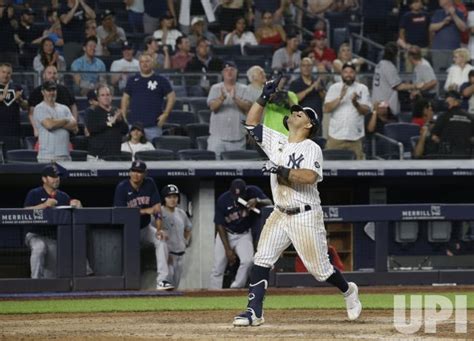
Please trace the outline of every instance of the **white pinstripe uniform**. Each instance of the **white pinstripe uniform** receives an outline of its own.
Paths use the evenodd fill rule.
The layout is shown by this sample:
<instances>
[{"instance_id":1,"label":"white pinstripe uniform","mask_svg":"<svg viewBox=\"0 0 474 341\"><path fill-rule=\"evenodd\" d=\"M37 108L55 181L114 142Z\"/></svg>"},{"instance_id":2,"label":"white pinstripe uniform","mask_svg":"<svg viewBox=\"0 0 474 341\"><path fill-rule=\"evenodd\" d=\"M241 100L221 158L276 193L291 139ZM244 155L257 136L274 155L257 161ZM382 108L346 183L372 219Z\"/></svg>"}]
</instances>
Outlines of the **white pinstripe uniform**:
<instances>
[{"instance_id":1,"label":"white pinstripe uniform","mask_svg":"<svg viewBox=\"0 0 474 341\"><path fill-rule=\"evenodd\" d=\"M322 166L323 160L321 148L309 138L297 143L289 143L286 136L262 125L254 127L247 127L270 159L276 164L287 168L308 169L315 171L318 175L316 184L292 184L288 186L278 182L277 174L271 174L271 185L275 208L267 220L262 230L254 260L254 265L271 268L285 249L292 243L307 269L319 281L324 281L335 272L329 260L327 247L326 232L324 225L323 216L317 184L323 179ZM292 215L281 212L278 207L283 209L300 208L300 213Z\"/></svg>"}]
</instances>

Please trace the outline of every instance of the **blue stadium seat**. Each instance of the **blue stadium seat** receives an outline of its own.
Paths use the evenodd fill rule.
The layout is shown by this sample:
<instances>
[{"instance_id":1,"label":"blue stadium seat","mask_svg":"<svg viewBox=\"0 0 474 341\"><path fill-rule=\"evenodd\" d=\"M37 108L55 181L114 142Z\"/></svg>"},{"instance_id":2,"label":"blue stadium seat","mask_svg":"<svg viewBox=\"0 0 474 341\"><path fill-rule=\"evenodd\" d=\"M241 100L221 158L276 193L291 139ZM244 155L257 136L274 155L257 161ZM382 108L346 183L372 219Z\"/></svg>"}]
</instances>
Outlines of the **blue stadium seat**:
<instances>
[{"instance_id":1,"label":"blue stadium seat","mask_svg":"<svg viewBox=\"0 0 474 341\"><path fill-rule=\"evenodd\" d=\"M154 138L152 142L156 149L164 149L171 150L176 153L180 150L185 149L189 149L192 147L191 142L191 138L187 136L162 136Z\"/></svg>"},{"instance_id":2,"label":"blue stadium seat","mask_svg":"<svg viewBox=\"0 0 474 341\"><path fill-rule=\"evenodd\" d=\"M111 155L103 157L102 159L106 161L132 161L132 154L129 152L122 152L119 154L115 155Z\"/></svg>"},{"instance_id":3,"label":"blue stadium seat","mask_svg":"<svg viewBox=\"0 0 474 341\"><path fill-rule=\"evenodd\" d=\"M28 136L24 138L24 145L26 149L33 150L35 146L37 141L37 137L33 136Z\"/></svg>"},{"instance_id":4,"label":"blue stadium seat","mask_svg":"<svg viewBox=\"0 0 474 341\"><path fill-rule=\"evenodd\" d=\"M207 104L207 97L195 97L197 98L192 98L189 100L190 108L193 113L198 113L199 110L205 109L209 110L209 108Z\"/></svg>"},{"instance_id":5,"label":"blue stadium seat","mask_svg":"<svg viewBox=\"0 0 474 341\"><path fill-rule=\"evenodd\" d=\"M190 138L191 140L191 144L195 149L196 147L196 138L200 136L208 136L209 134L209 124L205 123L191 123L193 124L188 124L185 126L185 130Z\"/></svg>"},{"instance_id":6,"label":"blue stadium seat","mask_svg":"<svg viewBox=\"0 0 474 341\"><path fill-rule=\"evenodd\" d=\"M356 155L352 150L338 149L325 149L327 150L323 150L323 159L326 160L354 160L356 159Z\"/></svg>"},{"instance_id":7,"label":"blue stadium seat","mask_svg":"<svg viewBox=\"0 0 474 341\"><path fill-rule=\"evenodd\" d=\"M22 163L28 163L37 162L37 152L33 150L23 149L17 149L13 150L8 150L6 153L7 162Z\"/></svg>"},{"instance_id":8,"label":"blue stadium seat","mask_svg":"<svg viewBox=\"0 0 474 341\"><path fill-rule=\"evenodd\" d=\"M384 126L384 135L395 140L400 142L403 144L404 148L405 157L411 155L412 146L411 141L411 137L418 136L420 132L420 128L417 124L409 123L389 123Z\"/></svg>"},{"instance_id":9,"label":"blue stadium seat","mask_svg":"<svg viewBox=\"0 0 474 341\"><path fill-rule=\"evenodd\" d=\"M214 152L212 151L203 150L195 149L186 149L178 151L178 158L181 160L216 160L216 156Z\"/></svg>"},{"instance_id":10,"label":"blue stadium seat","mask_svg":"<svg viewBox=\"0 0 474 341\"><path fill-rule=\"evenodd\" d=\"M174 160L175 158L175 154L173 150L161 149L157 149L155 150L136 152L135 154L135 158L139 160L146 161L153 161L170 160Z\"/></svg>"},{"instance_id":11,"label":"blue stadium seat","mask_svg":"<svg viewBox=\"0 0 474 341\"><path fill-rule=\"evenodd\" d=\"M213 55L216 56L220 57L222 59L233 59L232 57L241 55L241 46L239 45L214 45L211 47Z\"/></svg>"},{"instance_id":12,"label":"blue stadium seat","mask_svg":"<svg viewBox=\"0 0 474 341\"><path fill-rule=\"evenodd\" d=\"M182 85L173 85L173 87L172 87L175 92L177 97L186 97L188 96L186 88L186 86Z\"/></svg>"},{"instance_id":13,"label":"blue stadium seat","mask_svg":"<svg viewBox=\"0 0 474 341\"><path fill-rule=\"evenodd\" d=\"M196 138L197 149L198 148L200 150L207 150L207 141L209 136L200 136Z\"/></svg>"},{"instance_id":14,"label":"blue stadium seat","mask_svg":"<svg viewBox=\"0 0 474 341\"><path fill-rule=\"evenodd\" d=\"M264 69L266 69L269 63L270 65L272 60L264 58L261 56L250 55L252 56L235 56L233 59L235 62L240 73L244 73L251 67L256 65L260 66Z\"/></svg>"},{"instance_id":15,"label":"blue stadium seat","mask_svg":"<svg viewBox=\"0 0 474 341\"><path fill-rule=\"evenodd\" d=\"M449 242L451 238L452 227L452 223L449 221L428 221L428 241L434 243L440 243Z\"/></svg>"},{"instance_id":16,"label":"blue stadium seat","mask_svg":"<svg viewBox=\"0 0 474 341\"><path fill-rule=\"evenodd\" d=\"M192 112L188 111L176 110L172 110L166 122L167 123L178 124L183 126L187 124L193 123L197 123L198 121L197 116Z\"/></svg>"},{"instance_id":17,"label":"blue stadium seat","mask_svg":"<svg viewBox=\"0 0 474 341\"><path fill-rule=\"evenodd\" d=\"M72 161L87 161L87 159L88 151L84 150L79 150L75 149L75 150L70 151L70 154Z\"/></svg>"},{"instance_id":18,"label":"blue stadium seat","mask_svg":"<svg viewBox=\"0 0 474 341\"><path fill-rule=\"evenodd\" d=\"M274 51L273 50L273 46L269 45L245 45L244 47L244 51L245 55L250 56L259 56L265 59L271 59L273 56Z\"/></svg>"},{"instance_id":19,"label":"blue stadium seat","mask_svg":"<svg viewBox=\"0 0 474 341\"><path fill-rule=\"evenodd\" d=\"M405 222L396 222L395 225L395 241L399 243L412 243L416 241L418 237L419 227L418 222L414 221L407 221Z\"/></svg>"},{"instance_id":20,"label":"blue stadium seat","mask_svg":"<svg viewBox=\"0 0 474 341\"><path fill-rule=\"evenodd\" d=\"M226 151L221 153L221 159L224 160L262 160L262 156L255 150L237 150L233 151Z\"/></svg>"}]
</instances>

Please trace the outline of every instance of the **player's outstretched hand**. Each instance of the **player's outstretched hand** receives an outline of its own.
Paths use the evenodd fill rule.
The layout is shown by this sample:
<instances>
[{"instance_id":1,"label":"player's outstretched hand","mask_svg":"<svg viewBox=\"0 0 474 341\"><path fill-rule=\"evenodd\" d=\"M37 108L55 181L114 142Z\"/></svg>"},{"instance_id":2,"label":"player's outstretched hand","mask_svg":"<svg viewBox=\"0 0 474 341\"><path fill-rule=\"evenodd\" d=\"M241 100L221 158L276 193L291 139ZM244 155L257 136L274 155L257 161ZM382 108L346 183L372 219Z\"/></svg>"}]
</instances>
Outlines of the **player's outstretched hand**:
<instances>
[{"instance_id":1,"label":"player's outstretched hand","mask_svg":"<svg viewBox=\"0 0 474 341\"><path fill-rule=\"evenodd\" d=\"M260 105L265 106L266 104L269 100L271 96L271 95L275 93L282 77L282 75L281 74L276 77L276 78L269 81L265 82L260 98L257 101Z\"/></svg>"}]
</instances>

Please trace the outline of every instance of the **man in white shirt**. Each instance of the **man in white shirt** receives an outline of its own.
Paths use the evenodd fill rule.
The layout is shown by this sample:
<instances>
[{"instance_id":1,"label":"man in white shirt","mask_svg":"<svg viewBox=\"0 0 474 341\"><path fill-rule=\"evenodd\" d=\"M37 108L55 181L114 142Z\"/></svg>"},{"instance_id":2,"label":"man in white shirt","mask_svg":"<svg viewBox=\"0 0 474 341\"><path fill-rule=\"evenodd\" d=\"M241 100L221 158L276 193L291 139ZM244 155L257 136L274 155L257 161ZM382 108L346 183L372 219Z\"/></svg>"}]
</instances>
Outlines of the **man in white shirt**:
<instances>
[{"instance_id":1,"label":"man in white shirt","mask_svg":"<svg viewBox=\"0 0 474 341\"><path fill-rule=\"evenodd\" d=\"M331 113L329 124L329 138L326 144L326 149L345 149L354 151L358 160L364 159L362 140L365 134L364 127L364 115L368 114L371 110L371 105L368 87L356 81L356 66L350 62L344 64L341 73L342 81L332 85L327 92L323 108L324 112Z\"/></svg>"},{"instance_id":2,"label":"man in white shirt","mask_svg":"<svg viewBox=\"0 0 474 341\"><path fill-rule=\"evenodd\" d=\"M112 75L111 80L114 87L118 82L118 86L121 91L125 88L127 80L129 73L135 73L140 71L139 65L139 61L133 57L134 55L134 51L133 47L129 42L125 41L122 45L122 54L123 58L112 62L110 70L112 72L124 72L120 75L116 74Z\"/></svg>"}]
</instances>

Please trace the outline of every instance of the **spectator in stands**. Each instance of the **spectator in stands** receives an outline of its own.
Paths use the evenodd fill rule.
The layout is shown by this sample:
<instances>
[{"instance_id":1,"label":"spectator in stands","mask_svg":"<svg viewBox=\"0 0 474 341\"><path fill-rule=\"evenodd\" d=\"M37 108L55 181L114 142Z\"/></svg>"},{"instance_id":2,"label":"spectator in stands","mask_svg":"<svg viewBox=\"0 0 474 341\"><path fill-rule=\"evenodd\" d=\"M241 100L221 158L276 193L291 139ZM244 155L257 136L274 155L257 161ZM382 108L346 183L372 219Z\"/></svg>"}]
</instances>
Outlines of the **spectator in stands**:
<instances>
[{"instance_id":1,"label":"spectator in stands","mask_svg":"<svg viewBox=\"0 0 474 341\"><path fill-rule=\"evenodd\" d=\"M413 107L412 118L411 123L417 124L421 128L429 123L433 123L433 110L432 103L428 100L424 98L420 97L415 100Z\"/></svg>"},{"instance_id":2,"label":"spectator in stands","mask_svg":"<svg viewBox=\"0 0 474 341\"><path fill-rule=\"evenodd\" d=\"M284 12L288 9L289 5L289 1L285 0L270 1L260 0L253 0L254 12L254 27L259 29L262 25L266 25L263 23L265 20L265 13L270 13L273 23L277 24L282 23L283 16Z\"/></svg>"},{"instance_id":3,"label":"spectator in stands","mask_svg":"<svg viewBox=\"0 0 474 341\"><path fill-rule=\"evenodd\" d=\"M342 81L334 84L329 87L324 103L323 111L331 114L329 124L329 137L326 144L326 149L341 149L352 150L359 160L364 158L362 143L364 135L364 116L368 114L372 108L368 88L363 84L356 81L356 67L351 63L345 63L342 69Z\"/></svg>"},{"instance_id":4,"label":"spectator in stands","mask_svg":"<svg viewBox=\"0 0 474 341\"><path fill-rule=\"evenodd\" d=\"M251 27L253 19L253 11L251 5L251 1L231 0L220 0L219 10L216 14L220 27L221 34L220 39L222 39L226 33L232 32L235 28L235 19L240 17L244 17L248 22Z\"/></svg>"},{"instance_id":5,"label":"spectator in stands","mask_svg":"<svg viewBox=\"0 0 474 341\"><path fill-rule=\"evenodd\" d=\"M287 37L286 46L279 49L274 52L272 60L272 69L274 70L291 71L299 67L301 60L301 51L298 50L299 38L293 34L289 34Z\"/></svg>"},{"instance_id":6,"label":"spectator in stands","mask_svg":"<svg viewBox=\"0 0 474 341\"><path fill-rule=\"evenodd\" d=\"M32 8L25 8L22 12L15 37L16 42L18 46L20 53L20 62L23 67L29 68L38 49L39 44L46 35L38 29L38 27L34 25L35 13Z\"/></svg>"},{"instance_id":7,"label":"spectator in stands","mask_svg":"<svg viewBox=\"0 0 474 341\"><path fill-rule=\"evenodd\" d=\"M258 208L272 204L271 200L267 197L259 187L250 185L248 186L244 180L240 179L234 179L231 184L229 190L220 195L217 201L214 216L214 222L217 227L217 235L215 236L214 253L214 263L210 278L209 289L222 289L224 272L228 264L233 265L239 257L240 265L234 280L231 284L229 288L241 288L245 287L251 266L254 253L254 249L250 230L253 225L255 219L259 219L259 215L254 212L251 208ZM246 205L239 202L239 198L247 202Z\"/></svg>"},{"instance_id":8,"label":"spectator in stands","mask_svg":"<svg viewBox=\"0 0 474 341\"><path fill-rule=\"evenodd\" d=\"M43 227L40 228L32 226L27 226L26 230L25 243L31 250L30 264L31 278L36 279L56 278L57 247L57 243L52 234L48 235ZM59 190L61 174L56 164L45 166L41 173L42 185L29 191L25 199L24 204L24 209L43 209L54 208L58 206L71 206L77 208L82 207L81 201L75 199L71 199L69 195L63 191ZM87 272L89 275L92 271L89 267Z\"/></svg>"},{"instance_id":9,"label":"spectator in stands","mask_svg":"<svg viewBox=\"0 0 474 341\"><path fill-rule=\"evenodd\" d=\"M83 45L84 55L73 62L71 66L71 71L76 72L74 75L74 80L80 94L85 95L87 91L96 87L100 80L100 76L99 72L106 72L105 64L99 58L95 57L95 50L97 43L97 37L90 37L85 40ZM89 72L87 73L77 73L81 71Z\"/></svg>"},{"instance_id":10,"label":"spectator in stands","mask_svg":"<svg viewBox=\"0 0 474 341\"><path fill-rule=\"evenodd\" d=\"M432 140L439 145L439 152L447 156L462 157L470 158L474 133L474 119L465 111L461 107L461 95L456 91L450 90L446 95L446 100L448 107L448 111L439 117L437 119L434 127L432 131Z\"/></svg>"},{"instance_id":11,"label":"spectator in stands","mask_svg":"<svg viewBox=\"0 0 474 341\"><path fill-rule=\"evenodd\" d=\"M64 59L55 48L54 43L50 38L44 38L41 42L38 55L34 58L33 63L33 68L36 72L41 73L46 67L50 66L54 66L60 71L66 71L66 63Z\"/></svg>"},{"instance_id":12,"label":"spectator in stands","mask_svg":"<svg viewBox=\"0 0 474 341\"><path fill-rule=\"evenodd\" d=\"M448 67L451 56L451 51L461 47L461 33L468 29L462 12L455 8L452 0L439 0L439 6L442 8L435 11L431 19L431 23L429 29L431 34L433 34L432 45L432 58L434 69L438 72Z\"/></svg>"},{"instance_id":13,"label":"spectator in stands","mask_svg":"<svg viewBox=\"0 0 474 341\"><path fill-rule=\"evenodd\" d=\"M190 43L193 48L197 47L198 42L203 38L208 40L211 45L219 45L220 43L218 39L215 34L207 30L205 25L206 23L203 17L196 16L192 19L191 24L191 28L189 36Z\"/></svg>"},{"instance_id":14,"label":"spectator in stands","mask_svg":"<svg viewBox=\"0 0 474 341\"><path fill-rule=\"evenodd\" d=\"M46 36L53 41L55 46L60 53L63 54L63 49L64 43L63 34L61 26L61 22L58 16L58 13L56 9L48 9L46 13L47 21L50 26L45 32Z\"/></svg>"},{"instance_id":15,"label":"spectator in stands","mask_svg":"<svg viewBox=\"0 0 474 341\"><path fill-rule=\"evenodd\" d=\"M160 202L160 196L155 183L151 177L147 177L147 167L145 162L136 160L132 164L129 174L129 178L122 181L116 186L114 197L114 207L128 207L140 209L140 244L154 244L156 257L157 271L157 290L169 290L175 288L167 282L169 271L167 264L160 261L167 258L168 252L166 242L166 235L162 228L162 210Z\"/></svg>"},{"instance_id":16,"label":"spectator in stands","mask_svg":"<svg viewBox=\"0 0 474 341\"><path fill-rule=\"evenodd\" d=\"M206 38L202 38L197 42L196 49L196 53L194 57L188 63L186 67L186 72L219 72L222 68L222 61L217 57L212 56L210 52L210 43Z\"/></svg>"},{"instance_id":17,"label":"spectator in stands","mask_svg":"<svg viewBox=\"0 0 474 341\"><path fill-rule=\"evenodd\" d=\"M409 62L408 57L408 51L413 46L417 46L422 49L421 51L422 55L426 55L430 43L429 36L429 32L430 18L427 12L423 8L424 5L422 0L409 0L410 11L407 12L401 17L399 29L399 37L397 42L398 46L406 51L405 66L405 72L412 72L412 66Z\"/></svg>"},{"instance_id":18,"label":"spectator in stands","mask_svg":"<svg viewBox=\"0 0 474 341\"><path fill-rule=\"evenodd\" d=\"M110 72L122 72L122 74L116 74L111 76L111 81L114 86L118 85L120 92L125 88L129 74L130 73L135 73L140 71L139 61L133 57L134 55L134 50L132 44L126 41L122 45L122 58L118 60L113 61L110 68Z\"/></svg>"},{"instance_id":19,"label":"spectator in stands","mask_svg":"<svg viewBox=\"0 0 474 341\"><path fill-rule=\"evenodd\" d=\"M261 95L264 84L267 80L265 72L263 68L257 65L248 68L246 75L249 81L247 88L248 97L250 102L255 102Z\"/></svg>"},{"instance_id":20,"label":"spectator in stands","mask_svg":"<svg viewBox=\"0 0 474 341\"><path fill-rule=\"evenodd\" d=\"M425 97L432 98L436 97L436 90L438 83L435 73L429 62L426 59L422 58L422 52L420 47L416 46L411 46L408 52L408 58L409 62L413 65L413 82L417 89L411 92L411 97L413 98L418 95Z\"/></svg>"},{"instance_id":21,"label":"spectator in stands","mask_svg":"<svg viewBox=\"0 0 474 341\"><path fill-rule=\"evenodd\" d=\"M365 128L366 134L379 133L383 134L384 130L384 126L389 123L393 123L398 122L397 117L392 114L387 102L381 102L379 103L374 103L374 108L371 114L365 116Z\"/></svg>"},{"instance_id":22,"label":"spectator in stands","mask_svg":"<svg viewBox=\"0 0 474 341\"><path fill-rule=\"evenodd\" d=\"M16 23L14 15L14 8L10 5L5 6L0 6L0 30L2 37L0 40L0 51L2 51L2 55L1 60L4 63L8 63L15 67L19 65L19 61L18 50L15 40L15 31Z\"/></svg>"},{"instance_id":23,"label":"spectator in stands","mask_svg":"<svg viewBox=\"0 0 474 341\"><path fill-rule=\"evenodd\" d=\"M460 86L460 93L463 100L461 107L465 110L470 114L473 115L474 113L474 70L471 70L468 75L468 81L464 83Z\"/></svg>"},{"instance_id":24,"label":"spectator in stands","mask_svg":"<svg viewBox=\"0 0 474 341\"><path fill-rule=\"evenodd\" d=\"M187 36L183 35L176 39L176 46L177 50L171 59L171 69L179 69L180 71L184 71L187 65L191 60L195 54L190 53L191 48L189 40Z\"/></svg>"},{"instance_id":25,"label":"spectator in stands","mask_svg":"<svg viewBox=\"0 0 474 341\"><path fill-rule=\"evenodd\" d=\"M297 94L298 104L304 107L310 107L314 109L318 115L320 123L322 122L323 118L322 106L325 95L325 89L321 77L313 78L313 70L314 64L312 58L306 57L302 59L300 67L300 77L293 81L290 85L289 90Z\"/></svg>"},{"instance_id":26,"label":"spectator in stands","mask_svg":"<svg viewBox=\"0 0 474 341\"><path fill-rule=\"evenodd\" d=\"M143 26L144 4L144 0L123 0L126 6L128 17L128 23L132 30L132 33L143 33Z\"/></svg>"},{"instance_id":27,"label":"spectator in stands","mask_svg":"<svg viewBox=\"0 0 474 341\"><path fill-rule=\"evenodd\" d=\"M262 24L257 30L255 35L259 45L268 45L272 46L275 50L281 47L286 41L286 34L282 26L274 23L273 13L269 11L266 11L261 14Z\"/></svg>"},{"instance_id":28,"label":"spectator in stands","mask_svg":"<svg viewBox=\"0 0 474 341\"><path fill-rule=\"evenodd\" d=\"M432 130L434 126L433 115L433 111L430 104L427 104L421 101L422 99L415 103L414 116L416 111L422 110L423 118L422 119L424 123L421 127L420 131L420 135L414 148L413 153L413 158L423 158L428 159L434 157L438 154L438 143L435 143L432 138ZM415 123L419 123L418 119Z\"/></svg>"},{"instance_id":29,"label":"spectator in stands","mask_svg":"<svg viewBox=\"0 0 474 341\"><path fill-rule=\"evenodd\" d=\"M461 85L468 81L468 75L470 71L474 69L474 67L469 63L471 58L469 51L465 48L460 48L453 51L453 60L454 64L449 67L448 72L447 78L444 86L444 90L447 91L452 90L459 91Z\"/></svg>"},{"instance_id":30,"label":"spectator in stands","mask_svg":"<svg viewBox=\"0 0 474 341\"><path fill-rule=\"evenodd\" d=\"M308 55L310 58L314 59L316 65L323 64L324 67L329 73L332 69L332 63L337 57L335 52L332 48L328 47L327 37L325 32L321 30L314 33L314 39L311 43L312 49Z\"/></svg>"},{"instance_id":31,"label":"spectator in stands","mask_svg":"<svg viewBox=\"0 0 474 341\"><path fill-rule=\"evenodd\" d=\"M88 91L86 95L89 106L84 111L83 118L84 116L84 134L87 138L90 134L87 128L87 117L91 116L90 112L94 112L98 106L98 100L97 93L96 89L92 89Z\"/></svg>"},{"instance_id":32,"label":"spectator in stands","mask_svg":"<svg viewBox=\"0 0 474 341\"><path fill-rule=\"evenodd\" d=\"M167 79L155 73L153 69L153 60L151 56L147 54L142 54L139 59L140 67L140 72L129 78L121 100L121 108L129 124L133 124L138 121L144 124L146 138L151 141L162 134L162 127L170 114L176 100L176 95ZM128 111L130 105L130 113ZM166 98L166 103L163 99Z\"/></svg>"},{"instance_id":33,"label":"spectator in stands","mask_svg":"<svg viewBox=\"0 0 474 341\"><path fill-rule=\"evenodd\" d=\"M11 82L12 72L13 70L11 64L5 63L0 63L0 140L4 137L12 137L17 139L16 145L12 145L13 149L19 148L20 130L20 108L25 109L27 108L27 103L23 98L23 90L19 85L15 85ZM10 146L6 144L5 146L8 150Z\"/></svg>"},{"instance_id":34,"label":"spectator in stands","mask_svg":"<svg viewBox=\"0 0 474 341\"><path fill-rule=\"evenodd\" d=\"M208 139L208 150L215 152L218 160L222 152L234 150L244 150L246 145L245 136L241 123L250 108L251 104L245 85L237 82L237 68L234 62L228 61L223 64L222 73L223 81L219 83L212 85L207 99L207 103L211 111L210 124L210 135Z\"/></svg>"},{"instance_id":35,"label":"spectator in stands","mask_svg":"<svg viewBox=\"0 0 474 341\"><path fill-rule=\"evenodd\" d=\"M180 282L183 271L185 250L190 245L192 233L192 224L186 212L178 206L180 199L180 192L177 186L173 184L167 184L161 191L163 222L163 228L167 235L167 242L169 253L169 257L164 261L168 263L169 269L169 280L175 288L179 287Z\"/></svg>"},{"instance_id":36,"label":"spectator in stands","mask_svg":"<svg viewBox=\"0 0 474 341\"><path fill-rule=\"evenodd\" d=\"M152 0L143 0L144 4L144 12L143 19L144 33L148 34L152 34L159 28L160 24L160 18L161 18L169 13L173 16L173 21L176 15L174 8L173 0L160 1Z\"/></svg>"},{"instance_id":37,"label":"spectator in stands","mask_svg":"<svg viewBox=\"0 0 474 341\"><path fill-rule=\"evenodd\" d=\"M297 95L292 91L286 91L285 87L291 77L289 75L282 75L276 91L274 95L270 99L265 107L264 112L263 125L281 133L282 134L288 137L288 129L284 125L284 118L289 115L291 111L290 108L294 105L299 104Z\"/></svg>"},{"instance_id":38,"label":"spectator in stands","mask_svg":"<svg viewBox=\"0 0 474 341\"><path fill-rule=\"evenodd\" d=\"M388 102L391 111L394 115L398 115L400 112L400 105L398 97L398 91L402 91L417 90L417 86L415 84L405 83L401 80L397 69L395 65L395 61L398 54L398 48L395 42L390 42L385 45L384 54L381 61L377 65L375 69L372 86L372 100L374 103L383 101Z\"/></svg>"},{"instance_id":39,"label":"spectator in stands","mask_svg":"<svg viewBox=\"0 0 474 341\"><path fill-rule=\"evenodd\" d=\"M244 54L244 45L259 45L253 32L246 30L246 21L244 17L236 17L235 22L234 29L229 33L225 36L224 43L226 45L240 45L242 50L242 54Z\"/></svg>"},{"instance_id":40,"label":"spectator in stands","mask_svg":"<svg viewBox=\"0 0 474 341\"><path fill-rule=\"evenodd\" d=\"M104 48L103 48L101 40L98 38L97 33L97 25L95 21L96 20L87 20L85 26L85 35L86 39L90 37L95 37L97 40L97 44L95 50L95 56L100 56L104 55Z\"/></svg>"},{"instance_id":41,"label":"spectator in stands","mask_svg":"<svg viewBox=\"0 0 474 341\"><path fill-rule=\"evenodd\" d=\"M154 146L148 141L145 136L145 132L143 126L140 122L136 122L136 123L132 125L125 141L121 146L121 151L126 152L132 153L133 160L135 160L135 153L143 151L155 150Z\"/></svg>"},{"instance_id":42,"label":"spectator in stands","mask_svg":"<svg viewBox=\"0 0 474 341\"><path fill-rule=\"evenodd\" d=\"M333 61L332 66L333 70L336 74L340 74L342 70L342 66L346 63L351 62L356 68L356 73L360 72L361 67L365 62L363 58L353 58L351 47L349 43L342 43L339 48L337 58ZM337 76L336 81L340 81L340 76Z\"/></svg>"},{"instance_id":43,"label":"spectator in stands","mask_svg":"<svg viewBox=\"0 0 474 341\"><path fill-rule=\"evenodd\" d=\"M171 47L172 51L175 51L176 41L178 37L182 36L182 33L178 30L174 28L174 18L171 14L167 14L160 18L160 28L153 33L153 37L157 40L163 45L167 45Z\"/></svg>"},{"instance_id":44,"label":"spectator in stands","mask_svg":"<svg viewBox=\"0 0 474 341\"><path fill-rule=\"evenodd\" d=\"M126 42L126 37L125 32L123 28L116 25L115 20L115 14L111 9L107 9L100 15L102 25L97 28L97 37L101 42L103 46L104 50L104 54L110 55L109 47L120 47L125 40Z\"/></svg>"},{"instance_id":45,"label":"spectator in stands","mask_svg":"<svg viewBox=\"0 0 474 341\"><path fill-rule=\"evenodd\" d=\"M81 47L81 43L84 40L83 36L85 31L85 24L87 19L95 19L96 15L93 9L87 5L86 0L68 0L62 3L59 12L64 38L64 57L69 66L80 53Z\"/></svg>"},{"instance_id":46,"label":"spectator in stands","mask_svg":"<svg viewBox=\"0 0 474 341\"><path fill-rule=\"evenodd\" d=\"M67 106L70 110L74 118L78 121L78 112L75 98L73 94L63 85L58 83L58 73L57 68L53 65L52 65L45 68L42 74L42 83L49 81L53 82L57 84L56 97L56 102L63 105ZM41 85L32 90L28 99L29 113L29 119L32 126L34 130L34 136L38 137L38 132L34 124L33 117L33 113L34 109L37 105L43 101L43 90Z\"/></svg>"},{"instance_id":47,"label":"spectator in stands","mask_svg":"<svg viewBox=\"0 0 474 341\"><path fill-rule=\"evenodd\" d=\"M35 127L38 132L39 151L38 154L38 162L70 161L69 143L70 132L77 133L78 127L77 122L72 115L70 109L66 106L56 102L57 90L57 84L53 81L47 81L42 84L43 101L34 108L33 119Z\"/></svg>"},{"instance_id":48,"label":"spectator in stands","mask_svg":"<svg viewBox=\"0 0 474 341\"><path fill-rule=\"evenodd\" d=\"M88 160L94 160L103 159L109 156L119 155L120 153L123 136L128 132L128 126L125 122L121 110L112 106L112 98L111 91L108 85L102 84L97 89L98 106L92 111L88 111L87 116L85 119L87 129L90 135L88 139Z\"/></svg>"},{"instance_id":49,"label":"spectator in stands","mask_svg":"<svg viewBox=\"0 0 474 341\"><path fill-rule=\"evenodd\" d=\"M139 53L138 57L143 54L147 54L151 56L153 61L153 69L167 69L171 68L171 61L169 53L168 46L167 45L161 46L163 53L159 53L160 47L156 39L152 36L147 36L144 41L146 48L142 53Z\"/></svg>"}]
</instances>

